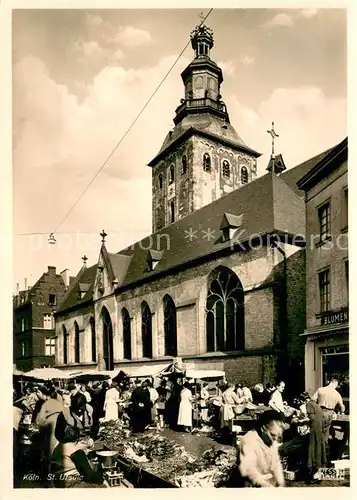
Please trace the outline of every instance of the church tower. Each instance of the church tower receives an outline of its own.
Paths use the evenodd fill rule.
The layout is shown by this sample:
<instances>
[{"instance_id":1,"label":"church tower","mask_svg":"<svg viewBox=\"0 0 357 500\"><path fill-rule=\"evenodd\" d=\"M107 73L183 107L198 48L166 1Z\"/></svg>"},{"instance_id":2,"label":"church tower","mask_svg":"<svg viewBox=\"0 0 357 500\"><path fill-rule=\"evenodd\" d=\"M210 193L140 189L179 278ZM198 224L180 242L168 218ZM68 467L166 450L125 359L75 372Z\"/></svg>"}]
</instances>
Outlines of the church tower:
<instances>
[{"instance_id":1,"label":"church tower","mask_svg":"<svg viewBox=\"0 0 357 500\"><path fill-rule=\"evenodd\" d=\"M200 24L191 33L191 42L195 57L181 74L185 91L184 97L175 111L174 128L168 133L159 152L149 164L152 170L153 233L249 182L256 177L258 153L246 145L238 135L230 123L229 116L220 92L223 79L222 71L210 57L210 52L214 44L212 29Z\"/></svg>"}]
</instances>

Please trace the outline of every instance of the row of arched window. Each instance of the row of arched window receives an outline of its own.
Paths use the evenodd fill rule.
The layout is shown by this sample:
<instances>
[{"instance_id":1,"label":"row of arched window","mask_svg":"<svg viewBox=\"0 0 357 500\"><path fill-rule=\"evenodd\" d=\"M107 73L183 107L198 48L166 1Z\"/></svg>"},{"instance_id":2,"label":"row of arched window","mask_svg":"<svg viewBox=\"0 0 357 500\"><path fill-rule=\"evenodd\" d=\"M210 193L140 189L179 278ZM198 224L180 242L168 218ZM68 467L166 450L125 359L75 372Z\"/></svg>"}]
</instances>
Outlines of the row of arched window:
<instances>
[{"instance_id":1,"label":"row of arched window","mask_svg":"<svg viewBox=\"0 0 357 500\"><path fill-rule=\"evenodd\" d=\"M206 338L207 352L245 350L244 318L244 291L241 283L237 275L227 267L219 266L210 275L208 279L206 307ZM178 354L177 333L177 315L176 306L171 296L166 294L163 299L162 304L164 316L164 354L175 358ZM150 307L144 300L141 304L141 328L142 358L153 358L153 336L152 313ZM101 315L103 330L103 357L106 370L114 370L113 330L111 318L107 309L103 307ZM123 358L128 360L132 359L131 346L132 342L131 319L128 309L124 307L121 311L121 315L123 334ZM80 330L76 321L74 327L74 363L81 363L80 342ZM97 362L97 353L95 323L93 316L90 320L92 348L92 362ZM63 363L68 364L68 334L64 325L63 328Z\"/></svg>"},{"instance_id":2,"label":"row of arched window","mask_svg":"<svg viewBox=\"0 0 357 500\"><path fill-rule=\"evenodd\" d=\"M231 166L229 161L225 159L222 162L222 174L225 178L229 178L231 175ZM211 172L211 156L206 152L203 156L203 170L207 172ZM240 170L240 180L242 185L248 183L249 176L248 175L248 169L243 165ZM181 160L181 173L182 175L186 174L187 170L187 158L185 154ZM169 171L169 184L173 184L175 181L175 168L172 164ZM163 187L163 177L160 173L158 179L160 189L164 188Z\"/></svg>"}]
</instances>

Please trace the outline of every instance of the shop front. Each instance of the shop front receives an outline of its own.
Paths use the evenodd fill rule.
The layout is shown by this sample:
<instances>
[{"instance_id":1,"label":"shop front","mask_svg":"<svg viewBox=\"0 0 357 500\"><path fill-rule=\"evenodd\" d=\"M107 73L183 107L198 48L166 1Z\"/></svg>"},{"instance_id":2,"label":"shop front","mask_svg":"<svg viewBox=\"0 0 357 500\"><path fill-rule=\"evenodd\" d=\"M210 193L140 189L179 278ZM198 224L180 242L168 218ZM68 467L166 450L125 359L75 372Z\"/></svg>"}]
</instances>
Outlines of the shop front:
<instances>
[{"instance_id":1,"label":"shop front","mask_svg":"<svg viewBox=\"0 0 357 500\"><path fill-rule=\"evenodd\" d=\"M308 330L303 334L306 338L305 353L305 370L306 390L313 395L317 388L327 384L332 377L336 377L340 382L339 391L345 402L347 412L349 408L349 338L348 311L344 310L324 315L321 319L321 326L312 328Z\"/></svg>"}]
</instances>

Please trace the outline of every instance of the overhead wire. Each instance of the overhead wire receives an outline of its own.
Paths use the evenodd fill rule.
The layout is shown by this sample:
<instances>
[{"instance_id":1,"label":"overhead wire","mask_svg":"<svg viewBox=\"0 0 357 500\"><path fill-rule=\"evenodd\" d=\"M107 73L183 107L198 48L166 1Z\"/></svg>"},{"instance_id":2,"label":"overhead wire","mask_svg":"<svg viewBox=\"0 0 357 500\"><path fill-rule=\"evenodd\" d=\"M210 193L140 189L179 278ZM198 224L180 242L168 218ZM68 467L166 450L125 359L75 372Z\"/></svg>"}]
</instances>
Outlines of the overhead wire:
<instances>
[{"instance_id":1,"label":"overhead wire","mask_svg":"<svg viewBox=\"0 0 357 500\"><path fill-rule=\"evenodd\" d=\"M176 59L162 79L138 113L130 125L126 130L123 135L112 150L81 194L79 196L75 202L67 212L55 229L50 235L51 237L55 234L72 212L94 182L100 173L105 167L114 154L136 123L149 104L163 84L186 50L190 43L190 39L184 47ZM202 26L209 16L213 10L211 7L206 15L201 17L201 21L199 26ZM31 233L34 235L42 233Z\"/></svg>"}]
</instances>

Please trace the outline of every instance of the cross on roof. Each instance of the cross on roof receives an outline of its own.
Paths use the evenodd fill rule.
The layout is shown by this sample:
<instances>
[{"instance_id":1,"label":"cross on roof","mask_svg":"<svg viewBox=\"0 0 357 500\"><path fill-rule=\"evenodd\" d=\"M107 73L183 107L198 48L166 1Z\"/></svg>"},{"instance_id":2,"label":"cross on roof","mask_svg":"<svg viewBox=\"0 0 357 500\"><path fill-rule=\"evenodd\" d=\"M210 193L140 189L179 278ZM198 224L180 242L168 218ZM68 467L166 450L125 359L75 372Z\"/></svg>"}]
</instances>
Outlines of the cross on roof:
<instances>
[{"instance_id":1,"label":"cross on roof","mask_svg":"<svg viewBox=\"0 0 357 500\"><path fill-rule=\"evenodd\" d=\"M271 157L274 158L275 154L274 146L275 138L280 136L275 132L274 127L274 122L272 122L272 126L271 130L266 131L271 135L272 139L272 152Z\"/></svg>"},{"instance_id":2,"label":"cross on roof","mask_svg":"<svg viewBox=\"0 0 357 500\"><path fill-rule=\"evenodd\" d=\"M102 243L105 243L105 239L107 235L107 234L104 229L103 229L101 233L100 234L101 238L102 236Z\"/></svg>"},{"instance_id":3,"label":"cross on roof","mask_svg":"<svg viewBox=\"0 0 357 500\"><path fill-rule=\"evenodd\" d=\"M85 265L88 259L86 255L85 255L82 257L83 263Z\"/></svg>"},{"instance_id":4,"label":"cross on roof","mask_svg":"<svg viewBox=\"0 0 357 500\"><path fill-rule=\"evenodd\" d=\"M203 22L205 18L205 14L204 16L203 12L200 12L199 16L202 21Z\"/></svg>"}]
</instances>

